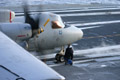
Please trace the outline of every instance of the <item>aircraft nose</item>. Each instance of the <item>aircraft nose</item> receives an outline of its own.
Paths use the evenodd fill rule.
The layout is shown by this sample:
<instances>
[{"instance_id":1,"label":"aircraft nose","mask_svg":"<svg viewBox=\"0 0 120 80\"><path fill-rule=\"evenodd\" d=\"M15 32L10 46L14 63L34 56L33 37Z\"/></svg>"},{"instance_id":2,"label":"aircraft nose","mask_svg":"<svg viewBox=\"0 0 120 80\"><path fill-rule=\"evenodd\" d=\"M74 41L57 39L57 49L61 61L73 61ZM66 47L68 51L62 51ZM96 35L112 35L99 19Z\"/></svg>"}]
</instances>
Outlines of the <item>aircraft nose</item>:
<instances>
[{"instance_id":1,"label":"aircraft nose","mask_svg":"<svg viewBox=\"0 0 120 80\"><path fill-rule=\"evenodd\" d=\"M75 29L73 34L76 36L76 37L79 41L83 36L83 31L80 29L76 27L75 26L76 30Z\"/></svg>"},{"instance_id":2,"label":"aircraft nose","mask_svg":"<svg viewBox=\"0 0 120 80\"><path fill-rule=\"evenodd\" d=\"M64 35L63 39L64 41L63 40L64 44L67 44L65 43L70 44L79 40L83 37L83 31L81 29L74 26L71 26L67 28L64 28L63 33L64 33L63 37Z\"/></svg>"}]
</instances>

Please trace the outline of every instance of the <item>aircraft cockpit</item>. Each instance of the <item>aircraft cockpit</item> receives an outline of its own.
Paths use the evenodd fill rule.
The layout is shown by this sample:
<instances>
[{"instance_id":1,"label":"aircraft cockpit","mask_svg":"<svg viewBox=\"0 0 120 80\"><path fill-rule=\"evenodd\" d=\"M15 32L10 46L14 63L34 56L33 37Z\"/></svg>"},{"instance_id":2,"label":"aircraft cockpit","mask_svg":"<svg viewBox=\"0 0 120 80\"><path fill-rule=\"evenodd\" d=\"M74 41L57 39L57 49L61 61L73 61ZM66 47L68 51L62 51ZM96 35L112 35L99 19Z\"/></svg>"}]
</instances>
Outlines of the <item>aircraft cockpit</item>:
<instances>
[{"instance_id":1,"label":"aircraft cockpit","mask_svg":"<svg viewBox=\"0 0 120 80\"><path fill-rule=\"evenodd\" d=\"M63 21L61 17L59 15L51 13L53 14L49 15L52 17L52 29L65 28L71 27L73 25L67 24L69 23L63 22Z\"/></svg>"},{"instance_id":2,"label":"aircraft cockpit","mask_svg":"<svg viewBox=\"0 0 120 80\"><path fill-rule=\"evenodd\" d=\"M53 29L62 28L62 26L59 21L52 21L52 27Z\"/></svg>"},{"instance_id":3,"label":"aircraft cockpit","mask_svg":"<svg viewBox=\"0 0 120 80\"><path fill-rule=\"evenodd\" d=\"M52 25L52 29L64 28L65 26L60 16L56 14L52 14L50 15L52 18L52 22L51 20Z\"/></svg>"}]
</instances>

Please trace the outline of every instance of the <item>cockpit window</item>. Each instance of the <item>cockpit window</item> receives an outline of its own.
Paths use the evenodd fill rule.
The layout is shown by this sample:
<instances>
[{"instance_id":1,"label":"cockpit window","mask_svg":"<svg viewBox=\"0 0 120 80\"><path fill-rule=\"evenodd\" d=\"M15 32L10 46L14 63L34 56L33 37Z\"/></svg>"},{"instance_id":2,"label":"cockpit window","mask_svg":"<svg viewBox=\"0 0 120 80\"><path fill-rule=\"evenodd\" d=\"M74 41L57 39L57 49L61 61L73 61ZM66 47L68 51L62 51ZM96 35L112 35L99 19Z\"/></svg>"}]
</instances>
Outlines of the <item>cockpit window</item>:
<instances>
[{"instance_id":1,"label":"cockpit window","mask_svg":"<svg viewBox=\"0 0 120 80\"><path fill-rule=\"evenodd\" d=\"M62 25L58 22L60 21L52 21L52 27L53 29L62 28Z\"/></svg>"},{"instance_id":2,"label":"cockpit window","mask_svg":"<svg viewBox=\"0 0 120 80\"><path fill-rule=\"evenodd\" d=\"M60 16L56 14L50 14L52 20L51 21L53 30L54 29L63 28L64 26L64 24Z\"/></svg>"}]
</instances>

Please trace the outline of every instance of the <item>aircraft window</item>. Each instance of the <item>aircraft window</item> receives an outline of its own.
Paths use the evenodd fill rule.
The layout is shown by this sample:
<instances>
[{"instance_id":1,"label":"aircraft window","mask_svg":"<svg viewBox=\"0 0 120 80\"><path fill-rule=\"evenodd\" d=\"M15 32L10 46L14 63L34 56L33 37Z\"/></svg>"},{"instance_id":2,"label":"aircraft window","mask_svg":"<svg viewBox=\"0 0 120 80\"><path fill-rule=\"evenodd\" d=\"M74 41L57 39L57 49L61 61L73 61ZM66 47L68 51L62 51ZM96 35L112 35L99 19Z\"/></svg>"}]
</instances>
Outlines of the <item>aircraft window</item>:
<instances>
[{"instance_id":1,"label":"aircraft window","mask_svg":"<svg viewBox=\"0 0 120 80\"><path fill-rule=\"evenodd\" d=\"M66 27L65 26L60 16L59 15L58 20L60 23L62 27Z\"/></svg>"},{"instance_id":2,"label":"aircraft window","mask_svg":"<svg viewBox=\"0 0 120 80\"><path fill-rule=\"evenodd\" d=\"M60 25L59 21L52 21L52 27L53 29L62 28L61 23Z\"/></svg>"}]
</instances>

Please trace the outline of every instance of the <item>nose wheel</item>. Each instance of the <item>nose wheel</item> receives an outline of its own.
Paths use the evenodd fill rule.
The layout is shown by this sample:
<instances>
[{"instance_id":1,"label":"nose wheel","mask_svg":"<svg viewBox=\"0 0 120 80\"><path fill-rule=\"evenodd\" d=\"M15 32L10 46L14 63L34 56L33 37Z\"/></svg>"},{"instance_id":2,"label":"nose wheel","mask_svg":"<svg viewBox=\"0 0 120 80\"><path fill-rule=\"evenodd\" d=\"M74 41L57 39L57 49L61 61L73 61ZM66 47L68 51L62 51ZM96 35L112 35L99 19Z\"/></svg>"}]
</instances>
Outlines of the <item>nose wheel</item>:
<instances>
[{"instance_id":1,"label":"nose wheel","mask_svg":"<svg viewBox=\"0 0 120 80\"><path fill-rule=\"evenodd\" d=\"M59 53L56 54L55 58L57 62L64 62L64 53L65 55L64 47L62 47Z\"/></svg>"},{"instance_id":2,"label":"nose wheel","mask_svg":"<svg viewBox=\"0 0 120 80\"><path fill-rule=\"evenodd\" d=\"M56 54L55 58L57 62L64 62L64 55L60 54Z\"/></svg>"}]
</instances>

